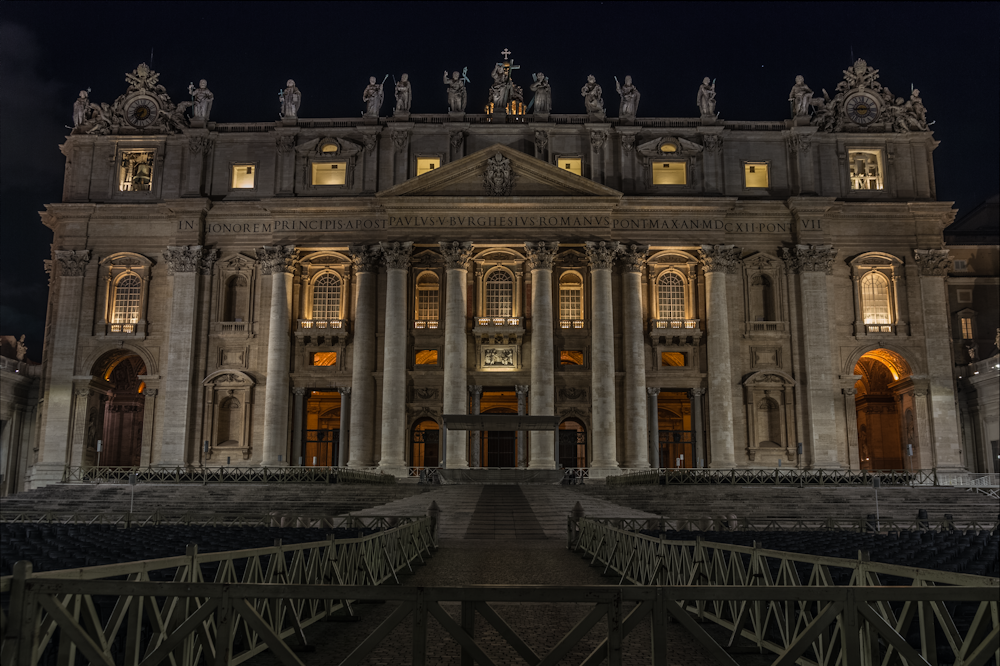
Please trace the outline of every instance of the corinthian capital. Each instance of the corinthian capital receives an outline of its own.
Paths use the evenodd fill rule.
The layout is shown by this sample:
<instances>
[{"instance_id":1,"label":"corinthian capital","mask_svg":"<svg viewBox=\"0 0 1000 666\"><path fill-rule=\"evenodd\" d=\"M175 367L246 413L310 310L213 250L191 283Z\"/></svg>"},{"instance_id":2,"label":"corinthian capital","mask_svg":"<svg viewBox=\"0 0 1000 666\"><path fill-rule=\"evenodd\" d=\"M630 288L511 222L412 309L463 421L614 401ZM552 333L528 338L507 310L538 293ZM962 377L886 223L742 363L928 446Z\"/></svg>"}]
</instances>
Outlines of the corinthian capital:
<instances>
[{"instance_id":1,"label":"corinthian capital","mask_svg":"<svg viewBox=\"0 0 1000 666\"><path fill-rule=\"evenodd\" d=\"M219 256L220 251L217 249L209 249L205 248L202 252L198 267L200 274L205 275L211 275L213 267Z\"/></svg>"},{"instance_id":2,"label":"corinthian capital","mask_svg":"<svg viewBox=\"0 0 1000 666\"><path fill-rule=\"evenodd\" d=\"M380 242L380 248L385 260L387 269L396 269L407 270L409 267L413 243L409 241L404 243L396 242L390 243Z\"/></svg>"},{"instance_id":3,"label":"corinthian capital","mask_svg":"<svg viewBox=\"0 0 1000 666\"><path fill-rule=\"evenodd\" d=\"M551 270L558 248L558 242L541 242L525 242L526 253L528 258L527 265L529 271L540 269Z\"/></svg>"},{"instance_id":4,"label":"corinthian capital","mask_svg":"<svg viewBox=\"0 0 1000 666\"><path fill-rule=\"evenodd\" d=\"M257 257L262 269L263 274L267 275L285 273L291 273L294 269L294 263L299 254L294 245L288 245L286 246L266 246L257 250Z\"/></svg>"},{"instance_id":5,"label":"corinthian capital","mask_svg":"<svg viewBox=\"0 0 1000 666\"><path fill-rule=\"evenodd\" d=\"M627 272L641 272L642 269L646 262L646 257L649 247L648 245L631 244L621 250L624 269Z\"/></svg>"},{"instance_id":6,"label":"corinthian capital","mask_svg":"<svg viewBox=\"0 0 1000 666\"><path fill-rule=\"evenodd\" d=\"M79 277L83 276L87 265L89 263L91 256L90 250L80 250L76 251L55 251L54 256L59 266L59 275L65 277Z\"/></svg>"},{"instance_id":7,"label":"corinthian capital","mask_svg":"<svg viewBox=\"0 0 1000 666\"><path fill-rule=\"evenodd\" d=\"M351 245L349 249L351 256L353 266L356 273L367 272L373 272L378 270L379 260L381 257L381 251L379 245L372 245L368 246L367 245Z\"/></svg>"},{"instance_id":8,"label":"corinthian capital","mask_svg":"<svg viewBox=\"0 0 1000 666\"><path fill-rule=\"evenodd\" d=\"M789 270L795 273L808 272L824 272L828 274L832 274L833 261L839 251L831 245L797 245L793 248L782 248L783 258Z\"/></svg>"},{"instance_id":9,"label":"corinthian capital","mask_svg":"<svg viewBox=\"0 0 1000 666\"><path fill-rule=\"evenodd\" d=\"M193 273L198 269L203 257L204 251L203 247L199 245L191 246L168 246L163 255L165 261L166 261L168 274L173 275L177 273Z\"/></svg>"},{"instance_id":10,"label":"corinthian capital","mask_svg":"<svg viewBox=\"0 0 1000 666\"><path fill-rule=\"evenodd\" d=\"M741 263L741 249L733 245L703 245L700 249L700 260L704 267L704 269L707 273L716 272L724 272L728 274L733 274L738 271Z\"/></svg>"},{"instance_id":11,"label":"corinthian capital","mask_svg":"<svg viewBox=\"0 0 1000 666\"><path fill-rule=\"evenodd\" d=\"M620 244L616 241L609 242L603 241L596 242L588 240L585 244L585 250L591 265L592 270L607 269L611 269L615 258L620 251Z\"/></svg>"},{"instance_id":12,"label":"corinthian capital","mask_svg":"<svg viewBox=\"0 0 1000 666\"><path fill-rule=\"evenodd\" d=\"M934 249L926 250L914 249L913 253L920 275L925 276L946 276L951 265L951 261L948 249Z\"/></svg>"},{"instance_id":13,"label":"corinthian capital","mask_svg":"<svg viewBox=\"0 0 1000 666\"><path fill-rule=\"evenodd\" d=\"M447 242L442 241L440 244L440 249L445 261L446 269L453 269L466 270L468 262L471 257L473 242L461 242L457 241Z\"/></svg>"}]
</instances>

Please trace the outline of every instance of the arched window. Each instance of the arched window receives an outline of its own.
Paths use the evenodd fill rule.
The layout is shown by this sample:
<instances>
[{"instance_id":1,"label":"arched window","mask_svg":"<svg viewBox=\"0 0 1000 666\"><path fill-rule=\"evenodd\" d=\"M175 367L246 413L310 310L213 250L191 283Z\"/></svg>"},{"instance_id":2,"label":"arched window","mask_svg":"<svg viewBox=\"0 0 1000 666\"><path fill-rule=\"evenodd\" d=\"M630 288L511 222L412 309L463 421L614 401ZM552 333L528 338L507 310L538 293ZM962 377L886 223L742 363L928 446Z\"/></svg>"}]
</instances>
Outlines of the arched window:
<instances>
[{"instance_id":1,"label":"arched window","mask_svg":"<svg viewBox=\"0 0 1000 666\"><path fill-rule=\"evenodd\" d=\"M439 317L439 278L434 272L424 272L418 276L416 284L416 328L437 328Z\"/></svg>"},{"instance_id":2,"label":"arched window","mask_svg":"<svg viewBox=\"0 0 1000 666\"><path fill-rule=\"evenodd\" d=\"M225 301L223 315L223 321L230 322L240 322L245 321L247 316L249 303L249 287L247 278L242 275L235 275L228 280L226 284L225 295Z\"/></svg>"},{"instance_id":3,"label":"arched window","mask_svg":"<svg viewBox=\"0 0 1000 666\"><path fill-rule=\"evenodd\" d=\"M567 272L560 277L559 286L560 326L564 328L582 328L583 322L582 288L583 284L581 276L574 272Z\"/></svg>"},{"instance_id":4,"label":"arched window","mask_svg":"<svg viewBox=\"0 0 1000 666\"><path fill-rule=\"evenodd\" d=\"M496 269L486 276L486 299L486 317L513 317L513 277L509 272L503 269Z\"/></svg>"},{"instance_id":5,"label":"arched window","mask_svg":"<svg viewBox=\"0 0 1000 666\"><path fill-rule=\"evenodd\" d=\"M674 272L666 272L659 277L657 284L658 318L679 320L686 318L685 297L685 286L683 278Z\"/></svg>"},{"instance_id":6,"label":"arched window","mask_svg":"<svg viewBox=\"0 0 1000 666\"><path fill-rule=\"evenodd\" d=\"M861 281L861 294L863 319L866 326L877 325L883 325L887 326L892 323L891 319L889 281L887 277L878 271L870 271L864 275Z\"/></svg>"},{"instance_id":7,"label":"arched window","mask_svg":"<svg viewBox=\"0 0 1000 666\"><path fill-rule=\"evenodd\" d=\"M777 321L774 300L774 294L771 279L766 275L759 273L751 278L750 292L751 302L751 313L753 321Z\"/></svg>"},{"instance_id":8,"label":"arched window","mask_svg":"<svg viewBox=\"0 0 1000 666\"><path fill-rule=\"evenodd\" d=\"M328 272L323 274L314 281L312 299L312 320L339 320L341 316L341 279L337 274Z\"/></svg>"},{"instance_id":9,"label":"arched window","mask_svg":"<svg viewBox=\"0 0 1000 666\"><path fill-rule=\"evenodd\" d=\"M135 324L139 322L142 291L142 282L139 276L134 273L122 273L115 283L114 288L113 302L111 323L113 332L133 333Z\"/></svg>"}]
</instances>

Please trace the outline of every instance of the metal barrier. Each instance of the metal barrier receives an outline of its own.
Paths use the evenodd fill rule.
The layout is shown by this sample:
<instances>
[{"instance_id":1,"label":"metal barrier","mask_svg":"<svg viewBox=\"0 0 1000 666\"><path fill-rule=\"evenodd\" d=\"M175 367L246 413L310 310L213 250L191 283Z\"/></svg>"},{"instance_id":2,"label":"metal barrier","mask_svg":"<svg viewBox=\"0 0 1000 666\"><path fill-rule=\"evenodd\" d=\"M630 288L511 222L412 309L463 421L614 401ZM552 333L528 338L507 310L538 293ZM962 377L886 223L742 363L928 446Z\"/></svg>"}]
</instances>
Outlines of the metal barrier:
<instances>
[{"instance_id":1,"label":"metal barrier","mask_svg":"<svg viewBox=\"0 0 1000 666\"><path fill-rule=\"evenodd\" d=\"M626 470L621 474L607 477L606 484L610 486L639 485L755 484L772 485L871 485L873 477L878 477L883 486L919 486L954 485L941 481L936 470L884 470L868 471L864 470L782 469L681 469L667 468L633 471Z\"/></svg>"},{"instance_id":2,"label":"metal barrier","mask_svg":"<svg viewBox=\"0 0 1000 666\"><path fill-rule=\"evenodd\" d=\"M870 532L875 531L876 518L866 515L853 519L821 518L812 520L800 518L754 518L730 516L721 516L693 518L677 518L661 516L657 518L590 518L615 528L634 531L643 530L720 532L737 531L751 532L780 531L833 531ZM982 523L973 520L965 521L946 519L939 521L917 518L907 521L899 521L890 516L878 516L879 532L928 530L932 531L963 530L985 530L994 531L1000 529L1000 522Z\"/></svg>"},{"instance_id":3,"label":"metal barrier","mask_svg":"<svg viewBox=\"0 0 1000 666\"><path fill-rule=\"evenodd\" d=\"M378 516L346 515L334 516L273 512L261 515L239 515L183 513L175 515L157 511L152 513L145 512L93 513L58 514L53 512L43 513L10 513L0 514L0 524L55 524L108 525L123 528L168 525L181 525L223 527L285 527L325 529L347 528L388 529L420 519L413 516Z\"/></svg>"},{"instance_id":4,"label":"metal barrier","mask_svg":"<svg viewBox=\"0 0 1000 666\"><path fill-rule=\"evenodd\" d=\"M901 658L912 664L937 663L936 630L942 630L959 664L984 664L992 655L1000 664L1000 617L997 612L999 579L870 562L860 552L857 560L816 556L703 541L669 541L624 530L585 517L568 520L569 547L581 551L625 581L644 586L710 586L715 596L701 596L679 591L680 607L731 631L730 645L740 636L779 656L774 664L835 664L860 665L895 663ZM963 635L953 617L956 602L976 604L973 620ZM910 581L909 586L889 587L882 579ZM916 648L908 643L908 636L915 627L920 637ZM837 587L833 573L842 573L849 583ZM754 597L745 596L750 589L761 593Z\"/></svg>"},{"instance_id":5,"label":"metal barrier","mask_svg":"<svg viewBox=\"0 0 1000 666\"><path fill-rule=\"evenodd\" d=\"M396 482L395 476L381 473L374 469L359 469L339 467L307 467L291 466L273 467L251 466L155 467L121 467L89 466L79 467L67 466L64 472L63 482L103 483L129 483L131 475L135 474L135 480L140 483L341 483L368 484L392 484Z\"/></svg>"},{"instance_id":6,"label":"metal barrier","mask_svg":"<svg viewBox=\"0 0 1000 666\"><path fill-rule=\"evenodd\" d=\"M0 594L10 595L9 613L0 613L4 639L0 657L1 666L33 666L59 630L59 663L74 663L77 651L93 664L136 663L193 663L238 664L270 647L285 664L290 651L284 639L293 635L302 645L306 642L302 629L337 612L353 615L352 600L363 598L373 586L398 577L395 573L428 555L436 544L432 520L426 517L362 538L338 539L301 544L215 553L199 553L193 544L184 556L61 571L33 573L29 562L17 562L14 575L0 579ZM109 597L115 601L105 623L96 609ZM206 583L206 569L213 583ZM171 582L153 582L160 577Z\"/></svg>"}]
</instances>

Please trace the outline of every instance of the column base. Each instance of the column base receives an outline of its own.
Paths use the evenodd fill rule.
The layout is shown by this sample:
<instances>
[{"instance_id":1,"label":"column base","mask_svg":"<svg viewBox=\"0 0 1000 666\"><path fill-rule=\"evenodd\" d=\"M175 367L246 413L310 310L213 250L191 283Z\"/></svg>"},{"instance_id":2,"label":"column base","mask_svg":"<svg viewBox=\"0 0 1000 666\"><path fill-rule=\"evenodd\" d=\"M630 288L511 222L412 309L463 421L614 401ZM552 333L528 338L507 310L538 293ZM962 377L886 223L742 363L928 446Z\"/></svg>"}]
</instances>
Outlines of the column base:
<instances>
[{"instance_id":1,"label":"column base","mask_svg":"<svg viewBox=\"0 0 1000 666\"><path fill-rule=\"evenodd\" d=\"M384 474L391 475L397 477L408 478L408 468L404 465L380 464L378 467L378 472Z\"/></svg>"},{"instance_id":2,"label":"column base","mask_svg":"<svg viewBox=\"0 0 1000 666\"><path fill-rule=\"evenodd\" d=\"M616 476L622 474L623 470L616 465L614 466L602 466L592 465L589 469L589 479L603 479L612 476Z\"/></svg>"},{"instance_id":3,"label":"column base","mask_svg":"<svg viewBox=\"0 0 1000 666\"><path fill-rule=\"evenodd\" d=\"M259 466L266 467L287 467L291 464L287 461L262 461Z\"/></svg>"},{"instance_id":4,"label":"column base","mask_svg":"<svg viewBox=\"0 0 1000 666\"><path fill-rule=\"evenodd\" d=\"M54 484L63 482L65 470L65 465L53 463L37 463L28 470L25 486L26 490L31 490Z\"/></svg>"},{"instance_id":5,"label":"column base","mask_svg":"<svg viewBox=\"0 0 1000 666\"><path fill-rule=\"evenodd\" d=\"M543 460L536 463L532 461L527 465L526 469L532 470L539 469L556 469L556 465L554 460Z\"/></svg>"}]
</instances>

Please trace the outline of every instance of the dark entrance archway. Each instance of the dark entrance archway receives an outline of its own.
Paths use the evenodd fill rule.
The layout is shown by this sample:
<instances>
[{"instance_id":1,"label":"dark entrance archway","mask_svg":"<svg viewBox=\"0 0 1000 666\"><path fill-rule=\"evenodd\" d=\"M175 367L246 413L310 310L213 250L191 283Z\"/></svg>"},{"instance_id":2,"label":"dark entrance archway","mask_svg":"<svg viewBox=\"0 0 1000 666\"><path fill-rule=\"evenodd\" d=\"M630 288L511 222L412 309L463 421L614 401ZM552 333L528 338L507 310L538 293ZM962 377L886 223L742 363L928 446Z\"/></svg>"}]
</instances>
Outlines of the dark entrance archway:
<instances>
[{"instance_id":1,"label":"dark entrance archway","mask_svg":"<svg viewBox=\"0 0 1000 666\"><path fill-rule=\"evenodd\" d=\"M306 402L306 420L304 456L303 465L308 466L338 466L341 407L341 397L338 391L312 390Z\"/></svg>"},{"instance_id":2,"label":"dark entrance archway","mask_svg":"<svg viewBox=\"0 0 1000 666\"><path fill-rule=\"evenodd\" d=\"M101 432L102 445L99 460L101 466L120 467L135 467L140 466L145 402L145 384L139 375L146 375L146 365L139 356L131 354L113 356L107 359L101 375L108 386L107 392L101 396L102 408L100 412L102 422L96 431Z\"/></svg>"},{"instance_id":3,"label":"dark entrance archway","mask_svg":"<svg viewBox=\"0 0 1000 666\"><path fill-rule=\"evenodd\" d=\"M582 422L574 418L563 420L559 425L558 436L558 463L561 468L582 468L587 466L586 429Z\"/></svg>"},{"instance_id":4,"label":"dark entrance archway","mask_svg":"<svg viewBox=\"0 0 1000 666\"><path fill-rule=\"evenodd\" d=\"M662 390L657 397L659 468L689 468L694 466L693 447L693 433L691 421L691 400L687 391L679 391Z\"/></svg>"},{"instance_id":5,"label":"dark entrance archway","mask_svg":"<svg viewBox=\"0 0 1000 666\"><path fill-rule=\"evenodd\" d=\"M410 449L410 466L418 468L434 468L440 466L440 429L438 423L432 419L426 417L413 425Z\"/></svg>"},{"instance_id":6,"label":"dark entrance archway","mask_svg":"<svg viewBox=\"0 0 1000 666\"><path fill-rule=\"evenodd\" d=\"M863 470L903 469L908 466L906 452L907 444L917 448L917 436L911 398L903 400L899 398L912 390L911 382L906 381L911 373L908 363L899 355L887 349L871 350L861 356L854 368L854 374L862 377L855 384L855 402L858 433L858 465Z\"/></svg>"},{"instance_id":7,"label":"dark entrance archway","mask_svg":"<svg viewBox=\"0 0 1000 666\"><path fill-rule=\"evenodd\" d=\"M517 467L517 432L513 430L481 431L480 444L480 461L484 467ZM517 399L516 392L511 388L495 388L484 390L481 399L480 414L517 415Z\"/></svg>"}]
</instances>

